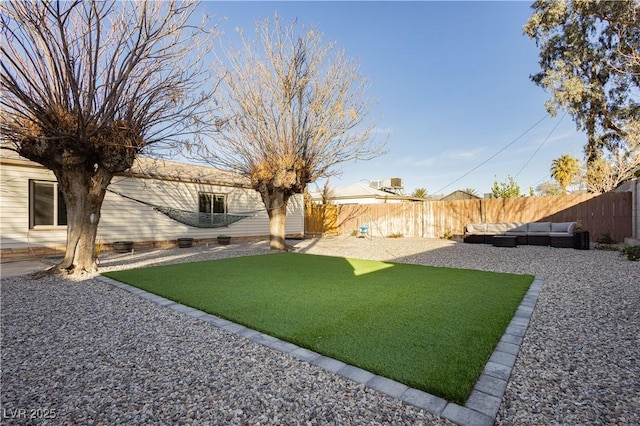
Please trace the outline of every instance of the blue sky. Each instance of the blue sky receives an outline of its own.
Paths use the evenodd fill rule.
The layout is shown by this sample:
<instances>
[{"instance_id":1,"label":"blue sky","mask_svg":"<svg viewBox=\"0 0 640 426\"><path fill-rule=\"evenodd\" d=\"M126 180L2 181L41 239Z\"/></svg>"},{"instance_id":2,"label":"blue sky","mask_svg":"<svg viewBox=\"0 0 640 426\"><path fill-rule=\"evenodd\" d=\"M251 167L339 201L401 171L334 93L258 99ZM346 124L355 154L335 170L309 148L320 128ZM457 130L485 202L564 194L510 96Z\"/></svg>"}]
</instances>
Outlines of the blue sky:
<instances>
[{"instance_id":1,"label":"blue sky","mask_svg":"<svg viewBox=\"0 0 640 426\"><path fill-rule=\"evenodd\" d=\"M360 62L362 72L371 82L369 95L377 100L372 114L382 132L390 132L385 155L369 161L342 164L342 177L330 180L333 187L394 177L403 178L406 194L421 186L430 194L449 193L457 189L474 188L479 194L490 192L494 180L506 181L508 175L515 177L523 192L528 194L528 188L549 179L551 161L566 153L582 159L585 136L577 131L570 117L545 118L525 135L514 141L546 115L544 103L549 95L531 82L528 76L538 71L538 49L534 42L522 34L522 28L531 13L530 2L293 2L204 2L201 7L219 21L223 41L234 34L234 27L242 27L246 34L252 34L256 19L272 18L276 11L287 23L297 18L299 26L313 27L324 34L324 42L333 41L351 57Z\"/></svg>"}]
</instances>

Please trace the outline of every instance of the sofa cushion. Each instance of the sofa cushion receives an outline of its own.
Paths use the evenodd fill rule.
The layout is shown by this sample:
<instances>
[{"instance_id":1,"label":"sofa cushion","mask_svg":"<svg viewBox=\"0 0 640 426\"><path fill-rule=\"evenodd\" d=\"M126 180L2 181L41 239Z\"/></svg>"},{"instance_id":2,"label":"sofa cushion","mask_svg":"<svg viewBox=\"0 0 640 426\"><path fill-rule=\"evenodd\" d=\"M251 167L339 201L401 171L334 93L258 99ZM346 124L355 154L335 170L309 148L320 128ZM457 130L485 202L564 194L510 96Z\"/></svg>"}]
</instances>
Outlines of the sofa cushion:
<instances>
[{"instance_id":1,"label":"sofa cushion","mask_svg":"<svg viewBox=\"0 0 640 426\"><path fill-rule=\"evenodd\" d=\"M526 235L527 229L527 223L521 222L511 222L507 223L508 228L506 232L505 231L505 235Z\"/></svg>"},{"instance_id":2,"label":"sofa cushion","mask_svg":"<svg viewBox=\"0 0 640 426\"><path fill-rule=\"evenodd\" d=\"M466 228L468 234L474 234L479 235L486 234L487 224L485 223L469 223L471 224L467 224Z\"/></svg>"},{"instance_id":3,"label":"sofa cushion","mask_svg":"<svg viewBox=\"0 0 640 426\"><path fill-rule=\"evenodd\" d=\"M566 232L550 232L548 235L551 237L565 237L569 238L570 236L572 239L573 235Z\"/></svg>"},{"instance_id":4,"label":"sofa cushion","mask_svg":"<svg viewBox=\"0 0 640 426\"><path fill-rule=\"evenodd\" d=\"M491 223L487 224L487 229L486 231L488 235L499 235L505 233L508 229L508 224L506 223Z\"/></svg>"},{"instance_id":5,"label":"sofa cushion","mask_svg":"<svg viewBox=\"0 0 640 426\"><path fill-rule=\"evenodd\" d=\"M576 224L576 222L562 222L560 223L552 223L551 226L551 232L554 233L565 233L569 235L573 235L575 230Z\"/></svg>"},{"instance_id":6,"label":"sofa cushion","mask_svg":"<svg viewBox=\"0 0 640 426\"><path fill-rule=\"evenodd\" d=\"M509 230L520 231L526 231L527 223L525 222L508 222Z\"/></svg>"},{"instance_id":7,"label":"sofa cushion","mask_svg":"<svg viewBox=\"0 0 640 426\"><path fill-rule=\"evenodd\" d=\"M538 235L549 234L551 231L551 222L532 222L527 224L527 234L532 235Z\"/></svg>"}]
</instances>

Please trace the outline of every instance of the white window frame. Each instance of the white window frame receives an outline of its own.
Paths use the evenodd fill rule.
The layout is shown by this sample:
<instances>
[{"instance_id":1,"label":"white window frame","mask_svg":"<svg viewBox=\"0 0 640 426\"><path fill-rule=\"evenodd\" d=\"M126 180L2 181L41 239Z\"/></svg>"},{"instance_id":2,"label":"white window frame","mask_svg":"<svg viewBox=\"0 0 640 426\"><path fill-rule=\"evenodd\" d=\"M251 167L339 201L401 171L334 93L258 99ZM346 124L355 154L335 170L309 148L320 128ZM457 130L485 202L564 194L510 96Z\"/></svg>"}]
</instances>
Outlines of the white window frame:
<instances>
[{"instance_id":1,"label":"white window frame","mask_svg":"<svg viewBox=\"0 0 640 426\"><path fill-rule=\"evenodd\" d=\"M67 219L65 216L62 220L62 224L59 216L59 203L65 203L60 193L57 181L53 181L30 179L29 182L29 229L37 230L40 229L67 229ZM36 185L44 185L51 186L54 194L51 207L52 209L52 224L36 224ZM64 210L66 213L66 206Z\"/></svg>"},{"instance_id":2,"label":"white window frame","mask_svg":"<svg viewBox=\"0 0 640 426\"><path fill-rule=\"evenodd\" d=\"M200 191L202 192L198 192L198 213L207 213L201 211L200 208L201 205L200 200L203 195L207 195L211 197L211 202L210 206L211 212L209 213L223 214L227 214L227 198L226 194L210 192ZM216 198L222 198L223 210L222 212L218 212L214 211L214 207L216 204Z\"/></svg>"},{"instance_id":3,"label":"white window frame","mask_svg":"<svg viewBox=\"0 0 640 426\"><path fill-rule=\"evenodd\" d=\"M227 198L226 194L223 194L211 192L202 191L198 193L198 205L197 210L199 214L199 219L200 223L214 223L217 221L214 218L213 214L227 214ZM209 206L211 211L209 213L200 209L202 205L201 200L203 196L210 196L210 204ZM216 205L216 200L222 198L223 212L215 212L214 208ZM212 213L214 213L210 216L207 216Z\"/></svg>"}]
</instances>

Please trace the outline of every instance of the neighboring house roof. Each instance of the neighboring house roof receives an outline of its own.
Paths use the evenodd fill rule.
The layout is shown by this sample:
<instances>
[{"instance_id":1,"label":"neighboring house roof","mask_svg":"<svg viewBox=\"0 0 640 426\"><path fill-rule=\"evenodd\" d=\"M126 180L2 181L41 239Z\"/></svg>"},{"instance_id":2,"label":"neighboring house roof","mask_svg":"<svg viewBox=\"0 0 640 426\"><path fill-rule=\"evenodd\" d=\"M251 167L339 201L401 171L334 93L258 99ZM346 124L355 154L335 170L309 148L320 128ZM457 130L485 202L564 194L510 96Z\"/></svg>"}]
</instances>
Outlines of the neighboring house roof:
<instances>
[{"instance_id":1,"label":"neighboring house roof","mask_svg":"<svg viewBox=\"0 0 640 426\"><path fill-rule=\"evenodd\" d=\"M340 197L341 198L349 198L363 196L383 196L395 195L388 192L376 189L362 183L357 183L346 186L332 189L334 198Z\"/></svg>"},{"instance_id":2,"label":"neighboring house roof","mask_svg":"<svg viewBox=\"0 0 640 426\"><path fill-rule=\"evenodd\" d=\"M356 183L351 185L340 187L330 189L330 200L335 203L340 204L344 204L351 203L355 204L367 200L378 200L381 202L392 200L401 201L411 201L416 200L416 198L392 193L376 189L368 185L361 183ZM313 201L320 202L322 201L322 191L312 191L310 194Z\"/></svg>"},{"instance_id":3,"label":"neighboring house roof","mask_svg":"<svg viewBox=\"0 0 640 426\"><path fill-rule=\"evenodd\" d=\"M481 197L475 195L465 191L459 190L457 190L439 199L439 201L447 201L464 200L477 199L481 199Z\"/></svg>"}]
</instances>

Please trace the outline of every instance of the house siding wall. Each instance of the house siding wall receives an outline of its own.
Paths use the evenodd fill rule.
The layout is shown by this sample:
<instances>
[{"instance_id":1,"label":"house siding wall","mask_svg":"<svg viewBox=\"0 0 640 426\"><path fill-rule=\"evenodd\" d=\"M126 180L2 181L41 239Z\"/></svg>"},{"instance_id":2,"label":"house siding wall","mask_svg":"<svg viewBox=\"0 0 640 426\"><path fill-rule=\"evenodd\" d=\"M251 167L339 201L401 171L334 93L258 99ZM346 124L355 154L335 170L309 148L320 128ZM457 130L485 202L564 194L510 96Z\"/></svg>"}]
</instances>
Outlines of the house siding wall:
<instances>
[{"instance_id":1,"label":"house siding wall","mask_svg":"<svg viewBox=\"0 0 640 426\"><path fill-rule=\"evenodd\" d=\"M636 245L640 244L640 177L627 182L616 189L616 192L631 192L632 196L632 235L625 241L631 245Z\"/></svg>"},{"instance_id":2,"label":"house siding wall","mask_svg":"<svg viewBox=\"0 0 640 426\"><path fill-rule=\"evenodd\" d=\"M2 249L44 246L49 247L57 247L63 245L66 240L66 227L55 227L35 229L29 229L29 180L56 181L55 177L51 171L42 168L8 165L2 164L0 172L0 245Z\"/></svg>"},{"instance_id":3,"label":"house siding wall","mask_svg":"<svg viewBox=\"0 0 640 426\"><path fill-rule=\"evenodd\" d=\"M152 207L123 197L108 191L102 206L100 223L98 228L97 243L109 244L115 241L126 240L137 242L148 242L174 240L179 237L191 237L197 239L207 239L222 234L238 237L263 237L269 234L268 216L259 194L250 188L151 178L116 176L109 187L112 191L156 205L198 212L198 192L208 192L227 195L227 213L243 213L252 212L252 216L224 227L216 228L195 228L180 223L156 211ZM66 242L66 227L42 229L29 229L29 179L56 181L53 172L38 166L2 162L0 169L0 246L2 252L39 247L63 249ZM302 234L304 230L304 207L301 195L290 199L287 213L286 234Z\"/></svg>"}]
</instances>

